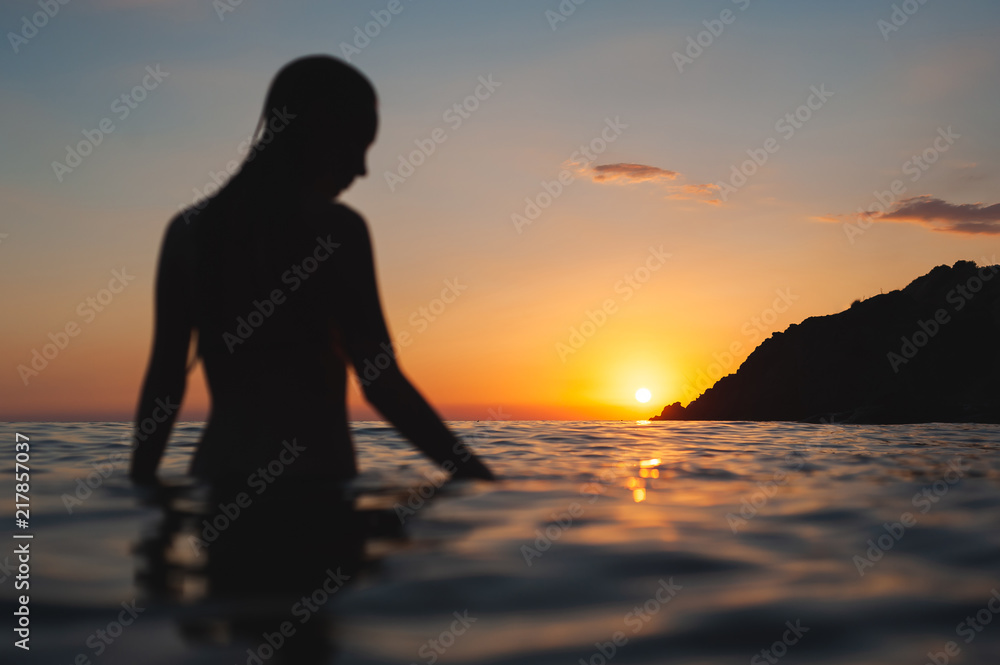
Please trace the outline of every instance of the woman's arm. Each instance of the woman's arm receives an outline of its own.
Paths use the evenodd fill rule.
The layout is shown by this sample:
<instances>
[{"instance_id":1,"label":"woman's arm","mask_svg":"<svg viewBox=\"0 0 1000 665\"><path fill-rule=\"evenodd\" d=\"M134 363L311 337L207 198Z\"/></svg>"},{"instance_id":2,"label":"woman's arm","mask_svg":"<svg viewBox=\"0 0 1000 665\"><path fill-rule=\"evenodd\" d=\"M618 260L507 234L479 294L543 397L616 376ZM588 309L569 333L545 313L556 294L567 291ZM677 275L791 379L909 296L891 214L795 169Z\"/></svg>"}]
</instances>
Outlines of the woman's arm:
<instances>
[{"instance_id":1,"label":"woman's arm","mask_svg":"<svg viewBox=\"0 0 1000 665\"><path fill-rule=\"evenodd\" d=\"M494 479L492 472L447 427L431 406L403 374L397 362L384 318L376 280L371 242L365 221L351 212L345 223L350 226L350 232L346 234L342 260L348 268L345 275L350 293L347 297L348 310L344 314L345 341L348 353L362 386L366 399L418 448L456 477ZM379 370L373 378L370 372L363 375L359 368L366 367L366 359Z\"/></svg>"},{"instance_id":2,"label":"woman's arm","mask_svg":"<svg viewBox=\"0 0 1000 665\"><path fill-rule=\"evenodd\" d=\"M154 482L156 470L165 448L186 388L186 366L192 327L192 323L183 258L182 234L184 227L176 217L165 234L160 253L156 284L153 346L138 407L133 435L133 452L129 474L134 482Z\"/></svg>"}]
</instances>

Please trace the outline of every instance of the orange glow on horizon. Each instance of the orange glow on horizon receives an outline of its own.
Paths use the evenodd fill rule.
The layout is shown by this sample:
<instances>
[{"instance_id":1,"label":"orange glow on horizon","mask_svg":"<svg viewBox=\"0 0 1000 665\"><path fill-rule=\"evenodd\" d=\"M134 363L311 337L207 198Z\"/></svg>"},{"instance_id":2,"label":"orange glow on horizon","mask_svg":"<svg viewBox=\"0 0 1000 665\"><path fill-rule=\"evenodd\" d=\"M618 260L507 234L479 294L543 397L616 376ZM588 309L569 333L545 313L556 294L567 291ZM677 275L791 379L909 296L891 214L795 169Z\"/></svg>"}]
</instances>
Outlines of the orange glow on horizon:
<instances>
[{"instance_id":1,"label":"orange glow on horizon","mask_svg":"<svg viewBox=\"0 0 1000 665\"><path fill-rule=\"evenodd\" d=\"M771 332L744 326L774 300L773 289L744 284L706 300L705 293L673 289L677 283L707 284L720 266L710 262L704 266L676 264L658 275L574 353L561 359L554 345L592 304L590 293L608 290L607 280L576 271L572 285L557 283L548 291L518 283L504 285L506 293L485 282L474 299L472 288L425 328L413 324L411 314L441 289L435 279L409 280L390 270L382 281L390 333L410 332L408 345L396 349L405 372L446 420L624 420L641 423L672 402L688 403L724 375L735 372L744 359ZM32 363L33 352L44 347L69 322L80 322L75 305L107 281L104 267L74 266L95 282L80 285L42 284L27 299L35 326L10 326L7 348L11 349L11 370L0 378L0 417L6 420L128 420L133 416L151 344L153 274L159 238L157 223L149 222L158 234L146 244L147 255L136 261L136 280L91 323L82 322L80 333L25 384L15 368ZM825 314L845 309L848 303L805 295L822 292L822 276L803 276L795 288L803 299L770 327L778 331L813 314ZM203 420L210 405L200 365L190 374L180 420ZM349 381L349 409L353 420L382 419L365 401L355 379ZM881 281L888 288L901 287L927 267L922 265ZM531 316L531 326L498 326L507 315ZM649 403L636 401L637 385L650 392ZM390 239L375 240L377 249L399 246ZM579 296L566 302L557 287ZM685 312L685 324L676 325L677 312ZM862 291L846 285L852 296ZM552 266L537 267L548 275ZM724 272L712 279L732 277Z\"/></svg>"}]
</instances>

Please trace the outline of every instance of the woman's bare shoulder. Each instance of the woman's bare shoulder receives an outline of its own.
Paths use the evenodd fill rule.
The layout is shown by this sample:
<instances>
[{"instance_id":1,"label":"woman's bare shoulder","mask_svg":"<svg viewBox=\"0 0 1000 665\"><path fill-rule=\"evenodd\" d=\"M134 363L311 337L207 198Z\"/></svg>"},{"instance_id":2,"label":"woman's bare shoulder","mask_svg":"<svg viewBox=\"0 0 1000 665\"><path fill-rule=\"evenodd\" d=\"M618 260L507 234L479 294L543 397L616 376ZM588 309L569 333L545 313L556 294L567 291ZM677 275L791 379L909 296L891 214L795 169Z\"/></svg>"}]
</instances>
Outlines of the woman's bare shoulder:
<instances>
[{"instance_id":1,"label":"woman's bare shoulder","mask_svg":"<svg viewBox=\"0 0 1000 665\"><path fill-rule=\"evenodd\" d=\"M348 241L355 242L370 243L370 235L368 225L362 215L352 208L339 202L328 202L318 214L318 229L326 233L331 233Z\"/></svg>"},{"instance_id":2,"label":"woman's bare shoulder","mask_svg":"<svg viewBox=\"0 0 1000 665\"><path fill-rule=\"evenodd\" d=\"M164 230L162 241L162 247L163 251L172 253L180 250L181 246L187 242L190 235L193 218L187 209L176 214L167 224ZM190 210L194 210L193 206Z\"/></svg>"},{"instance_id":3,"label":"woman's bare shoulder","mask_svg":"<svg viewBox=\"0 0 1000 665\"><path fill-rule=\"evenodd\" d=\"M331 222L344 224L351 227L367 229L367 225L366 221L360 213L345 204L338 202L331 202L328 207Z\"/></svg>"}]
</instances>

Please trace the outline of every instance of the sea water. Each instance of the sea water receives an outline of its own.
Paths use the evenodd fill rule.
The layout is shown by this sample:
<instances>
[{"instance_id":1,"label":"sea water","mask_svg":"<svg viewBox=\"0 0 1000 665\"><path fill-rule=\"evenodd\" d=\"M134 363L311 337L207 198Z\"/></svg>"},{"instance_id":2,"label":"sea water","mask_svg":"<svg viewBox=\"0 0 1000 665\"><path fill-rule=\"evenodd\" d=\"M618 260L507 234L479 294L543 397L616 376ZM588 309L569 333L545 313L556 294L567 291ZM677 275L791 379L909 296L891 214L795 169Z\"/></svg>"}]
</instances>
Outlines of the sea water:
<instances>
[{"instance_id":1,"label":"sea water","mask_svg":"<svg viewBox=\"0 0 1000 665\"><path fill-rule=\"evenodd\" d=\"M178 424L160 470L166 486L159 493L133 488L127 477L127 423L19 423L0 426L0 511L4 524L0 563L5 662L53 665L195 663L348 663L617 664L830 663L859 665L1000 664L1000 427L979 425L868 426L725 422L451 422L502 479L449 483L389 426L375 421L352 424L362 476L332 493L297 493L290 466L276 466L219 499L183 478L202 424ZM28 595L30 652L14 647L21 596ZM15 487L16 440L28 438L29 487ZM26 489L31 512L26 529L17 528L15 490ZM30 542L27 575L14 551Z\"/></svg>"}]
</instances>

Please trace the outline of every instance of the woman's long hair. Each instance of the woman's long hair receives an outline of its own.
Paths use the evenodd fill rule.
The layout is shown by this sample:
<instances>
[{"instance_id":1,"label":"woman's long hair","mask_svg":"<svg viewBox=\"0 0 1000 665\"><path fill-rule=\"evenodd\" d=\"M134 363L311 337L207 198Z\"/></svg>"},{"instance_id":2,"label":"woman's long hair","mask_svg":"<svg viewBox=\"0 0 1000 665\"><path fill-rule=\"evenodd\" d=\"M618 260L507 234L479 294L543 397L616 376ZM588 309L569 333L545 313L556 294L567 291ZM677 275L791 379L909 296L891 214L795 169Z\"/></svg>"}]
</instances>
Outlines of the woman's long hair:
<instances>
[{"instance_id":1,"label":"woman's long hair","mask_svg":"<svg viewBox=\"0 0 1000 665\"><path fill-rule=\"evenodd\" d=\"M190 220L195 287L194 320L199 331L198 354L204 357L206 351L233 327L236 316L246 315L255 300L280 287L279 275L302 257L296 255L294 219L303 192L324 168L339 158L328 150L331 136L358 131L374 118L377 99L371 83L353 66L328 55L302 57L284 66L271 82L251 147L238 172Z\"/></svg>"}]
</instances>

